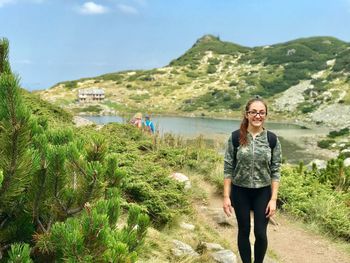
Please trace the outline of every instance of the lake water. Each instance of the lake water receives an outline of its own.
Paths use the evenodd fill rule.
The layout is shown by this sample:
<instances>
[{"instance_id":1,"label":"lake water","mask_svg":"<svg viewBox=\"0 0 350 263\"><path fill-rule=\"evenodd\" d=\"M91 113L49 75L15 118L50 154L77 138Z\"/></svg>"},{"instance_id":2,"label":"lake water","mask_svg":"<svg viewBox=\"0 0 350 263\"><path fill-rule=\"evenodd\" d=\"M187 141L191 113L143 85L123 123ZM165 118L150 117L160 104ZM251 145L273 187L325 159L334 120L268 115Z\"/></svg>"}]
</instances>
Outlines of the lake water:
<instances>
[{"instance_id":1,"label":"lake water","mask_svg":"<svg viewBox=\"0 0 350 263\"><path fill-rule=\"evenodd\" d=\"M240 124L240 120L213 119L209 118L191 117L156 116L151 118L160 134L171 133L187 138L193 138L202 135L206 138L226 142L232 131L238 129ZM313 159L320 158L320 157L314 154L306 152L303 148L297 146L294 142L303 136L312 136L316 134L322 134L326 133L320 129L315 130L309 129L304 129L297 125L293 124L267 122L265 124L266 128L276 133L279 137L282 145L283 155L286 160L291 163L296 163L302 160L305 164ZM98 124L105 124L113 122L120 123L126 123L129 118L125 118L118 116L82 116Z\"/></svg>"}]
</instances>

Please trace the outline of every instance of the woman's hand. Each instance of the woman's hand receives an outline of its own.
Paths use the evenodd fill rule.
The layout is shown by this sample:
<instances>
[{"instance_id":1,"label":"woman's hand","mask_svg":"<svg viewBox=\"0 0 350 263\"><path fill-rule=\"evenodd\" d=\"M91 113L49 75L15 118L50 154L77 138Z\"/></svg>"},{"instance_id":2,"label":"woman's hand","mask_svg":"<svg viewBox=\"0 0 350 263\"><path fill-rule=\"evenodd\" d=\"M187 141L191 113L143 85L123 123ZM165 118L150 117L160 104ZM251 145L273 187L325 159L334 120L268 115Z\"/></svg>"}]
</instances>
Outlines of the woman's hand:
<instances>
[{"instance_id":1,"label":"woman's hand","mask_svg":"<svg viewBox=\"0 0 350 263\"><path fill-rule=\"evenodd\" d=\"M271 199L268 204L265 212L266 216L266 218L270 218L271 217L275 214L276 210L276 199Z\"/></svg>"},{"instance_id":2,"label":"woman's hand","mask_svg":"<svg viewBox=\"0 0 350 263\"><path fill-rule=\"evenodd\" d=\"M233 211L233 207L231 205L231 201L229 197L224 197L223 204L223 208L225 213L229 218L232 215Z\"/></svg>"}]
</instances>

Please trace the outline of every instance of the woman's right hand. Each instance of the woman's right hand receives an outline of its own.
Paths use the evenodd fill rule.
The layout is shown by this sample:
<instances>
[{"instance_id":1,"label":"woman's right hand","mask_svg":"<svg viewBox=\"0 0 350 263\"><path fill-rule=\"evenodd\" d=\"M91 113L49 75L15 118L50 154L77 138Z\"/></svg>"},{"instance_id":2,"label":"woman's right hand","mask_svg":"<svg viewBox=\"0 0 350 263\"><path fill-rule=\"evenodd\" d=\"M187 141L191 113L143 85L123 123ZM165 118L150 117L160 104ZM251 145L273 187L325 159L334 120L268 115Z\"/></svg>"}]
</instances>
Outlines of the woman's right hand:
<instances>
[{"instance_id":1,"label":"woman's right hand","mask_svg":"<svg viewBox=\"0 0 350 263\"><path fill-rule=\"evenodd\" d=\"M224 197L223 204L223 208L225 213L229 218L232 215L233 211L233 207L231 205L231 201L229 197Z\"/></svg>"}]
</instances>

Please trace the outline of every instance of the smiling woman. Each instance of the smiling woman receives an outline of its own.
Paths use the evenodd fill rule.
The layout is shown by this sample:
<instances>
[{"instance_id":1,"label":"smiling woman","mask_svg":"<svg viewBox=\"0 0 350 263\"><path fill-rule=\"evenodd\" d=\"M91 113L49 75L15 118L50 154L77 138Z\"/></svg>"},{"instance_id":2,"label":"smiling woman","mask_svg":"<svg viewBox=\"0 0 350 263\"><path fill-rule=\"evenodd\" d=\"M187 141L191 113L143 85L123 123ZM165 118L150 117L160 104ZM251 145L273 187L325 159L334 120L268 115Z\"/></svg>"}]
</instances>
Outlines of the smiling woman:
<instances>
[{"instance_id":1,"label":"smiling woman","mask_svg":"<svg viewBox=\"0 0 350 263\"><path fill-rule=\"evenodd\" d=\"M255 237L254 252L254 263L263 262L267 247L267 225L270 217L275 214L278 188L279 187L281 158L281 147L277 136L264 128L264 124L267 114L267 105L261 98L255 98L248 101L246 105L242 122L239 130L233 132L229 140L224 161L224 189L223 208L225 213L229 216L235 211L238 227L238 246L240 255L243 263L251 263L251 247L249 239L250 231L250 212L253 211L254 215L254 233Z\"/></svg>"}]
</instances>

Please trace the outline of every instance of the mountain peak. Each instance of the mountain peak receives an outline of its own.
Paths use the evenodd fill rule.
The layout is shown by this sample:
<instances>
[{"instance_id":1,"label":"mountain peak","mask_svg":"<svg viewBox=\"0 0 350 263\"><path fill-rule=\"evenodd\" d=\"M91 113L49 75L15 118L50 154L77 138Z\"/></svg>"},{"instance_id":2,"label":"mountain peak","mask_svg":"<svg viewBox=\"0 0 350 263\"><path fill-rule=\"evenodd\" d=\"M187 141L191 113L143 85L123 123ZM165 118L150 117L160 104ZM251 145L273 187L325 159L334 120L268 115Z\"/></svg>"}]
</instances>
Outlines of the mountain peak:
<instances>
[{"instance_id":1,"label":"mountain peak","mask_svg":"<svg viewBox=\"0 0 350 263\"><path fill-rule=\"evenodd\" d=\"M245 53L250 49L233 43L220 40L219 36L215 36L207 34L197 40L193 46L188 50L187 50L185 54L175 60L171 61L170 65L174 66L179 65L187 65L191 64L196 63L204 56L207 51L210 51L216 54L225 55L236 55L240 53Z\"/></svg>"},{"instance_id":2,"label":"mountain peak","mask_svg":"<svg viewBox=\"0 0 350 263\"><path fill-rule=\"evenodd\" d=\"M220 41L220 38L218 36L216 37L212 35L208 34L207 34L203 36L196 41L195 45L198 44L202 43L206 43L214 41Z\"/></svg>"}]
</instances>

